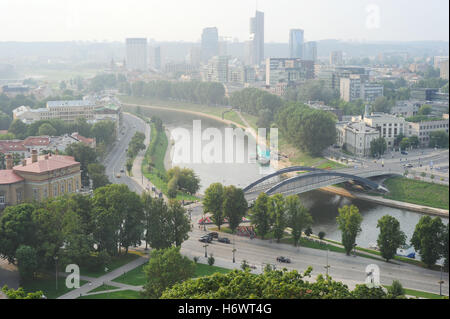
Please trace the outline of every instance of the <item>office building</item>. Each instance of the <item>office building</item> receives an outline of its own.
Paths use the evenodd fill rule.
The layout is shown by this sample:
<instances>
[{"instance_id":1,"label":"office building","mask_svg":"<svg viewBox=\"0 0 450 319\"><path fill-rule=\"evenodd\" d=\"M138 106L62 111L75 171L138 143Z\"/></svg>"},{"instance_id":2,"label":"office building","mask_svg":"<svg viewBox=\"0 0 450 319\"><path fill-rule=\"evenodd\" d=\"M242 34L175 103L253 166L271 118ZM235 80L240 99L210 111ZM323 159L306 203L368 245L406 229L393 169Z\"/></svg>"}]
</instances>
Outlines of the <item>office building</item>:
<instances>
[{"instance_id":1,"label":"office building","mask_svg":"<svg viewBox=\"0 0 450 319\"><path fill-rule=\"evenodd\" d=\"M448 59L443 61L440 64L440 77L445 80L449 80L449 61Z\"/></svg>"},{"instance_id":2,"label":"office building","mask_svg":"<svg viewBox=\"0 0 450 319\"><path fill-rule=\"evenodd\" d=\"M311 42L305 42L303 46L303 59L305 60L309 60L315 62L317 61L317 42L313 41L309 41Z\"/></svg>"},{"instance_id":3,"label":"office building","mask_svg":"<svg viewBox=\"0 0 450 319\"><path fill-rule=\"evenodd\" d=\"M315 69L316 78L323 82L325 86L335 91L340 92L340 86L341 78L348 78L352 75L360 75L364 81L368 81L369 77L366 72L365 68L361 67L345 66L334 66L318 65Z\"/></svg>"},{"instance_id":4,"label":"office building","mask_svg":"<svg viewBox=\"0 0 450 319\"><path fill-rule=\"evenodd\" d=\"M407 132L406 136L410 137L412 136L416 136L419 138L420 146L423 147L428 147L430 140L430 135L432 132L445 131L448 135L449 131L449 120L448 115L441 118L443 119L435 119L425 120L417 123L411 122L407 122Z\"/></svg>"},{"instance_id":5,"label":"office building","mask_svg":"<svg viewBox=\"0 0 450 319\"><path fill-rule=\"evenodd\" d=\"M156 47L154 50L154 56L153 65L154 69L159 70L161 70L161 47Z\"/></svg>"},{"instance_id":6,"label":"office building","mask_svg":"<svg viewBox=\"0 0 450 319\"><path fill-rule=\"evenodd\" d=\"M341 51L332 51L330 54L330 65L339 66L344 64L343 61L343 52Z\"/></svg>"},{"instance_id":7,"label":"office building","mask_svg":"<svg viewBox=\"0 0 450 319\"><path fill-rule=\"evenodd\" d=\"M343 122L337 123L336 127L337 131L337 145L341 147L347 151L357 156L365 157L370 155L370 150L371 142L379 138L380 136L380 131L366 124L365 122L360 121L358 122Z\"/></svg>"},{"instance_id":8,"label":"office building","mask_svg":"<svg viewBox=\"0 0 450 319\"><path fill-rule=\"evenodd\" d=\"M393 148L395 139L398 135L402 134L406 136L407 132L407 123L403 117L397 117L389 114L376 112L369 115L367 113L364 117L363 121L369 126L375 128L380 131L380 136L386 140L388 148Z\"/></svg>"},{"instance_id":9,"label":"office building","mask_svg":"<svg viewBox=\"0 0 450 319\"><path fill-rule=\"evenodd\" d=\"M314 62L300 59L278 58L267 58L266 61L266 85L271 87L283 82L289 85L295 85L303 83L306 81L314 78Z\"/></svg>"},{"instance_id":10,"label":"office building","mask_svg":"<svg viewBox=\"0 0 450 319\"><path fill-rule=\"evenodd\" d=\"M303 59L304 57L303 47L304 45L304 30L300 29L292 29L291 31L290 29L289 42L290 58L298 58Z\"/></svg>"},{"instance_id":11,"label":"office building","mask_svg":"<svg viewBox=\"0 0 450 319\"><path fill-rule=\"evenodd\" d=\"M215 27L209 27L211 28L207 28L203 29L201 45L202 56L202 60L205 64L206 63L213 57L219 55L219 42L218 29Z\"/></svg>"},{"instance_id":12,"label":"office building","mask_svg":"<svg viewBox=\"0 0 450 319\"><path fill-rule=\"evenodd\" d=\"M228 63L228 57L226 56L215 56L209 61L204 78L204 80L210 82L214 82L227 83L229 78Z\"/></svg>"},{"instance_id":13,"label":"office building","mask_svg":"<svg viewBox=\"0 0 450 319\"><path fill-rule=\"evenodd\" d=\"M148 71L148 47L146 38L127 38L126 41L126 65L128 70L133 71Z\"/></svg>"},{"instance_id":14,"label":"office building","mask_svg":"<svg viewBox=\"0 0 450 319\"><path fill-rule=\"evenodd\" d=\"M264 41L265 37L264 30L264 12L256 11L256 16L250 19L250 48L249 52L250 60L249 58L250 65L260 65L263 61L265 57L264 50Z\"/></svg>"}]
</instances>

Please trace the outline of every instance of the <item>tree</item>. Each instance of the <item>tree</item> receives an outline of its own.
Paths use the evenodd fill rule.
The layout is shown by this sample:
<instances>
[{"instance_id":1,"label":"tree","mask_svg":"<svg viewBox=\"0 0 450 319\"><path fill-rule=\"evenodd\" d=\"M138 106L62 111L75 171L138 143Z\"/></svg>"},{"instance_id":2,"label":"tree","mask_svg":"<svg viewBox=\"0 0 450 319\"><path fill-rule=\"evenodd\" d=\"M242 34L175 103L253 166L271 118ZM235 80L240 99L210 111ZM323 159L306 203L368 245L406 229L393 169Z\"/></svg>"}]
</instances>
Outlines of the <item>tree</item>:
<instances>
[{"instance_id":1,"label":"tree","mask_svg":"<svg viewBox=\"0 0 450 319\"><path fill-rule=\"evenodd\" d=\"M371 141L370 146L370 152L372 157L382 156L386 151L387 149L387 145L386 140L382 137L376 139Z\"/></svg>"},{"instance_id":2,"label":"tree","mask_svg":"<svg viewBox=\"0 0 450 319\"><path fill-rule=\"evenodd\" d=\"M15 263L16 253L18 248L23 245L34 247L36 247L36 243L37 225L34 218L35 207L31 204L22 204L14 206L7 206L0 216L0 256L6 258L11 263Z\"/></svg>"},{"instance_id":3,"label":"tree","mask_svg":"<svg viewBox=\"0 0 450 319\"><path fill-rule=\"evenodd\" d=\"M172 234L171 238L173 244L174 242L177 247L181 246L182 242L189 238L188 234L190 230L190 222L186 214L186 210L182 207L179 201L174 200L169 203L168 210L169 220L171 228Z\"/></svg>"},{"instance_id":4,"label":"tree","mask_svg":"<svg viewBox=\"0 0 450 319\"><path fill-rule=\"evenodd\" d=\"M155 299L161 297L161 296L165 290L171 287L175 284L183 281L193 276L195 272L195 263L190 260L186 257L181 255L179 247L173 247L162 250L155 250L151 252L149 263L144 267L144 271L147 281L144 287L143 295L148 298Z\"/></svg>"},{"instance_id":5,"label":"tree","mask_svg":"<svg viewBox=\"0 0 450 319\"><path fill-rule=\"evenodd\" d=\"M229 226L233 233L234 233L237 228L240 224L248 209L248 204L245 198L243 190L231 185L232 186L224 187L223 198L224 196L223 204L224 216L228 218Z\"/></svg>"},{"instance_id":6,"label":"tree","mask_svg":"<svg viewBox=\"0 0 450 319\"><path fill-rule=\"evenodd\" d=\"M342 234L342 242L344 246L347 255L349 255L353 248L357 237L361 230L362 217L357 207L353 205L349 206L346 205L338 210L339 214L337 218L338 227Z\"/></svg>"},{"instance_id":7,"label":"tree","mask_svg":"<svg viewBox=\"0 0 450 319\"><path fill-rule=\"evenodd\" d=\"M94 163L90 163L92 164L88 164L88 174L93 183L93 188L94 190L101 187L106 186L110 184L110 182L108 178L105 173L106 169L105 168L102 164Z\"/></svg>"},{"instance_id":8,"label":"tree","mask_svg":"<svg viewBox=\"0 0 450 319\"><path fill-rule=\"evenodd\" d=\"M101 249L105 249L112 255L120 254L120 247L125 247L127 251L129 246L140 244L143 231L143 212L141 202L137 194L133 192L125 185L109 185L95 190L93 198L93 212L95 224L94 237L98 242Z\"/></svg>"},{"instance_id":9,"label":"tree","mask_svg":"<svg viewBox=\"0 0 450 319\"><path fill-rule=\"evenodd\" d=\"M1 111L0 112L0 130L8 130L12 121L11 117L9 116L5 113Z\"/></svg>"},{"instance_id":10,"label":"tree","mask_svg":"<svg viewBox=\"0 0 450 319\"><path fill-rule=\"evenodd\" d=\"M411 146L411 144L409 138L403 138L401 142L400 143L400 149L405 150L409 149Z\"/></svg>"},{"instance_id":11,"label":"tree","mask_svg":"<svg viewBox=\"0 0 450 319\"><path fill-rule=\"evenodd\" d=\"M420 144L420 142L419 138L415 135L410 137L409 138L409 142L411 146L411 147L416 148L418 148Z\"/></svg>"},{"instance_id":12,"label":"tree","mask_svg":"<svg viewBox=\"0 0 450 319\"><path fill-rule=\"evenodd\" d=\"M270 215L273 222L272 228L274 236L277 240L278 244L284 235L284 231L287 225L286 206L284 197L280 194L277 194L270 197L268 203L268 210Z\"/></svg>"},{"instance_id":13,"label":"tree","mask_svg":"<svg viewBox=\"0 0 450 319\"><path fill-rule=\"evenodd\" d=\"M257 234L263 239L267 235L270 230L272 223L268 208L269 196L265 193L261 193L256 200L250 214L250 219L255 228Z\"/></svg>"},{"instance_id":14,"label":"tree","mask_svg":"<svg viewBox=\"0 0 450 319\"><path fill-rule=\"evenodd\" d=\"M151 200L149 199L150 195L146 195L143 199L145 222L145 226L146 234L145 238L147 243L154 249L163 249L167 248L171 246L173 241L173 236L171 235L171 231L170 220L168 212L168 208L163 199L155 199Z\"/></svg>"},{"instance_id":15,"label":"tree","mask_svg":"<svg viewBox=\"0 0 450 319\"><path fill-rule=\"evenodd\" d=\"M301 237L303 230L309 227L313 224L313 220L307 209L301 205L299 197L295 195L286 198L287 226L292 229L292 236L294 240L294 246L297 246Z\"/></svg>"},{"instance_id":16,"label":"tree","mask_svg":"<svg viewBox=\"0 0 450 319\"><path fill-rule=\"evenodd\" d=\"M44 297L44 293L41 291L39 291L31 293L27 293L24 289L20 287L19 289L15 290L11 288L10 290L6 284L2 289L1 291L6 295L8 299L41 299Z\"/></svg>"},{"instance_id":17,"label":"tree","mask_svg":"<svg viewBox=\"0 0 450 319\"><path fill-rule=\"evenodd\" d=\"M429 216L423 216L419 221L415 228L411 241L411 242L417 252L419 250L422 261L429 267L433 266L439 258L441 258L444 252L443 239L445 235L445 227L440 218L438 217L433 219Z\"/></svg>"},{"instance_id":18,"label":"tree","mask_svg":"<svg viewBox=\"0 0 450 319\"><path fill-rule=\"evenodd\" d=\"M296 271L278 270L267 269L263 274L253 274L249 271L235 270L226 274L217 273L211 276L203 277L196 279L189 279L174 285L163 293L161 299L276 299L353 299L357 296L367 296L367 294L353 294L344 283L333 281L330 277L326 278L321 275L317 276L316 281L312 282L306 280L310 275L312 269L311 267L302 274ZM383 296L384 291L380 288L377 292L377 296ZM362 285L368 289L366 285Z\"/></svg>"},{"instance_id":19,"label":"tree","mask_svg":"<svg viewBox=\"0 0 450 319\"><path fill-rule=\"evenodd\" d=\"M82 181L83 186L89 186L89 181L88 168L89 164L97 163L97 154L94 149L82 143L75 143L70 145L66 148L65 153L70 156L73 156L77 162L80 162L81 175Z\"/></svg>"},{"instance_id":20,"label":"tree","mask_svg":"<svg viewBox=\"0 0 450 319\"><path fill-rule=\"evenodd\" d=\"M417 114L420 115L430 115L432 111L432 106L430 105L425 104L421 106Z\"/></svg>"},{"instance_id":21,"label":"tree","mask_svg":"<svg viewBox=\"0 0 450 319\"><path fill-rule=\"evenodd\" d=\"M447 224L447 226L445 229L443 236L443 251L444 265L445 269L448 270L449 268L449 228L450 224Z\"/></svg>"},{"instance_id":22,"label":"tree","mask_svg":"<svg viewBox=\"0 0 450 319\"><path fill-rule=\"evenodd\" d=\"M44 123L39 127L39 131L38 131L40 136L53 136L57 135L57 131L53 126L48 123Z\"/></svg>"},{"instance_id":23,"label":"tree","mask_svg":"<svg viewBox=\"0 0 450 319\"><path fill-rule=\"evenodd\" d=\"M405 290L404 290L402 285L398 280L394 280L392 283L392 285L388 287L388 294L390 298L395 299L401 298L405 296Z\"/></svg>"},{"instance_id":24,"label":"tree","mask_svg":"<svg viewBox=\"0 0 450 319\"><path fill-rule=\"evenodd\" d=\"M38 265L37 254L35 249L29 246L22 245L16 250L16 255L20 276L22 280L29 280L34 278L35 273L38 269Z\"/></svg>"},{"instance_id":25,"label":"tree","mask_svg":"<svg viewBox=\"0 0 450 319\"><path fill-rule=\"evenodd\" d=\"M24 139L26 136L27 129L27 125L20 120L16 119L11 123L11 124L8 130L8 132L14 134L14 136L18 139Z\"/></svg>"},{"instance_id":26,"label":"tree","mask_svg":"<svg viewBox=\"0 0 450 319\"><path fill-rule=\"evenodd\" d=\"M390 113L392 107L390 102L386 97L382 96L383 97L378 97L373 104L372 109L373 112L379 112L386 113Z\"/></svg>"},{"instance_id":27,"label":"tree","mask_svg":"<svg viewBox=\"0 0 450 319\"><path fill-rule=\"evenodd\" d=\"M291 103L279 111L277 120L277 124L285 138L291 143L302 150L313 155L320 155L323 150L336 142L336 119L332 114L319 110L312 109L302 104Z\"/></svg>"},{"instance_id":28,"label":"tree","mask_svg":"<svg viewBox=\"0 0 450 319\"><path fill-rule=\"evenodd\" d=\"M382 256L386 261L393 259L395 255L397 250L400 246L405 244L406 236L400 229L400 224L396 218L386 215L379 219L377 226L380 230L377 242L379 248Z\"/></svg>"},{"instance_id":29,"label":"tree","mask_svg":"<svg viewBox=\"0 0 450 319\"><path fill-rule=\"evenodd\" d=\"M203 201L203 209L204 213L211 213L213 222L217 225L219 230L221 229L221 226L224 222L224 212L223 208L224 196L224 188L222 184L218 183L213 183L206 189L205 194Z\"/></svg>"},{"instance_id":30,"label":"tree","mask_svg":"<svg viewBox=\"0 0 450 319\"><path fill-rule=\"evenodd\" d=\"M322 231L321 230L318 234L320 240L323 240L325 238L326 234L326 233Z\"/></svg>"},{"instance_id":31,"label":"tree","mask_svg":"<svg viewBox=\"0 0 450 319\"><path fill-rule=\"evenodd\" d=\"M215 257L214 259L213 255L210 255L208 258L208 264L209 266L213 266L215 262Z\"/></svg>"},{"instance_id":32,"label":"tree","mask_svg":"<svg viewBox=\"0 0 450 319\"><path fill-rule=\"evenodd\" d=\"M448 148L449 146L449 134L444 131L435 131L430 133L430 139L429 146L431 147Z\"/></svg>"}]
</instances>

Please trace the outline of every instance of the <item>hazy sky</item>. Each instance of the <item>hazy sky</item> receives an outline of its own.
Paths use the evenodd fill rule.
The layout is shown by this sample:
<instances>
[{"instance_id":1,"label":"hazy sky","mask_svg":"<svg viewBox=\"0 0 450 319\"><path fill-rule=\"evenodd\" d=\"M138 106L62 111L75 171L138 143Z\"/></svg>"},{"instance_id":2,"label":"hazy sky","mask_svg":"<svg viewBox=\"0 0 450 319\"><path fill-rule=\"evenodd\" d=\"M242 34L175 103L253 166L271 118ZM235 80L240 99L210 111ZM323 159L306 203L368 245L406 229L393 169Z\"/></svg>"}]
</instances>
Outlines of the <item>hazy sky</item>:
<instances>
[{"instance_id":1,"label":"hazy sky","mask_svg":"<svg viewBox=\"0 0 450 319\"><path fill-rule=\"evenodd\" d=\"M0 41L49 41L94 40L123 41L127 37L146 37L161 41L199 41L203 27L218 26L220 35L245 40L249 38L249 17L255 14L256 0L56 0L0 0ZM304 28L306 40L337 39L363 41L380 41L449 40L449 0L258 0L258 8L265 13L266 42L287 42L289 29L294 28Z\"/></svg>"}]
</instances>

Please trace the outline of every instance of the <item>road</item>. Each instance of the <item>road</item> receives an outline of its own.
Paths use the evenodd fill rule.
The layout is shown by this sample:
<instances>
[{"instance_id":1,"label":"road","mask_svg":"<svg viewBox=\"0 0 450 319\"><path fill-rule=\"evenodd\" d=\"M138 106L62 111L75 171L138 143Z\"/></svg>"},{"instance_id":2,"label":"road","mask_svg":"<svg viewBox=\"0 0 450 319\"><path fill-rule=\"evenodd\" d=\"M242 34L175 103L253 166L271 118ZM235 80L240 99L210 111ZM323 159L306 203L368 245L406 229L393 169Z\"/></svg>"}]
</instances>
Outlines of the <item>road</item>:
<instances>
[{"instance_id":1,"label":"road","mask_svg":"<svg viewBox=\"0 0 450 319\"><path fill-rule=\"evenodd\" d=\"M278 244L254 239L242 238L237 236L234 238L236 251L236 263L232 264L232 255L233 245L222 244L215 241L207 247L208 254L212 253L218 264L232 268L239 264L245 259L251 264L261 268L264 263L277 264L278 268L285 266L276 262L276 256L285 256L291 258L292 262L287 268L303 271L311 265L314 269L313 276L320 273L325 274L326 256L326 251L306 248L298 248L288 245ZM361 257L349 257L344 254L330 252L328 258L330 267L330 274L335 280L342 281L351 287L358 283L364 283L366 266L370 264L376 264L380 267L381 283L390 285L394 279L398 280L407 288L435 293L439 293L440 272L426 269L412 265L399 262L389 263L379 260L374 260ZM108 175L113 183L120 183L127 184L131 189L141 193L143 190L141 186L131 178L123 175L119 180L113 175L125 166L126 158L125 151L131 138L137 130L144 132L146 124L141 120L125 114L123 124L125 128L125 133L115 146L106 162ZM201 218L203 213L201 205L192 208L192 217L193 229L188 240L182 244L182 253L192 257L196 256L204 258L205 249L203 244L197 240L206 233L198 227L197 221ZM448 296L448 273L443 273L444 282L443 291Z\"/></svg>"},{"instance_id":2,"label":"road","mask_svg":"<svg viewBox=\"0 0 450 319\"><path fill-rule=\"evenodd\" d=\"M126 170L125 166L127 159L126 151L132 138L136 132L144 132L147 124L142 120L125 113L123 115L122 126L118 135L118 139L113 148L104 161L104 164L106 168L106 174L111 182L115 184L125 184L133 191L139 194L142 194L142 187L134 180L130 177L126 175ZM121 174L119 179L116 174ZM119 172L124 169L124 173Z\"/></svg>"}]
</instances>

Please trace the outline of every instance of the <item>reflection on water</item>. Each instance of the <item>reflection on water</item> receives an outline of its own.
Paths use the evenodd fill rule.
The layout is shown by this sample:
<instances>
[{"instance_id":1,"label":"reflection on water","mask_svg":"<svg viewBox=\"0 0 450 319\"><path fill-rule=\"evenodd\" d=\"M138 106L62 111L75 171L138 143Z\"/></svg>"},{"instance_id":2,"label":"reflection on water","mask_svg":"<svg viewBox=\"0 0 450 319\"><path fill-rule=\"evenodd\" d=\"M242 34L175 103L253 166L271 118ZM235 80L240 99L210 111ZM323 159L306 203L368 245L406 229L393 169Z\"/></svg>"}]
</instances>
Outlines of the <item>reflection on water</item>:
<instances>
[{"instance_id":1,"label":"reflection on water","mask_svg":"<svg viewBox=\"0 0 450 319\"><path fill-rule=\"evenodd\" d=\"M407 243L411 239L416 224L423 215L413 212L379 205L363 201L349 199L336 195L325 193L318 190L299 195L303 203L310 211L314 219L313 232L316 234L321 231L325 232L327 238L339 241L341 241L341 234L337 227L336 217L338 216L338 208L348 205L354 204L358 207L363 217L362 227L362 232L357 238L357 245L364 247L368 247L372 244L376 244L379 231L376 227L378 220L385 215L390 215L398 219L402 229L407 236ZM218 182L228 185L234 185L240 187L244 187L261 177L260 165L256 163L232 164L191 164L184 164L184 166L193 169L200 178L202 186L201 193L212 183ZM169 130L174 128L181 127L192 131L193 120L201 119L196 116L175 112L145 109L144 111L147 116L157 116L161 118ZM201 118L202 122L202 128L218 128L223 132L226 126L222 123L206 118ZM448 224L448 219L442 219L445 224Z\"/></svg>"},{"instance_id":2,"label":"reflection on water","mask_svg":"<svg viewBox=\"0 0 450 319\"><path fill-rule=\"evenodd\" d=\"M368 247L372 244L376 244L379 230L376 226L379 219L386 215L390 215L399 220L402 231L406 234L408 244L412 236L415 228L419 220L423 215L413 212L405 210L383 206L360 200L354 200L331 194L319 191L313 191L299 195L302 202L309 210L314 219L313 232L316 234L323 230L326 234L326 237L333 240L341 241L341 233L338 229L336 218L338 215L338 209L346 205L354 205L358 207L363 218L361 234L357 238L357 244L362 247ZM442 219L443 223L448 224L448 219Z\"/></svg>"}]
</instances>

